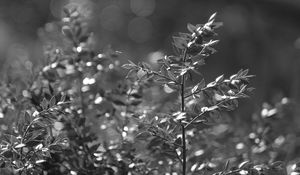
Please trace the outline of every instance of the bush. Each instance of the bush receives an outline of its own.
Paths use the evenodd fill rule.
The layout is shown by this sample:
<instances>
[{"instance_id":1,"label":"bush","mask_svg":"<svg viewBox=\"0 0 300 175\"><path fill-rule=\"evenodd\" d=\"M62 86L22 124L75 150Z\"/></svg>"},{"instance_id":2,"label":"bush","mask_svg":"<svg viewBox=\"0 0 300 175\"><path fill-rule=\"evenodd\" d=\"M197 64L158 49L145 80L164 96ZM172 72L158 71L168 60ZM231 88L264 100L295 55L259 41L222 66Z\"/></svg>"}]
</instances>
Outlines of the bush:
<instances>
[{"instance_id":1,"label":"bush","mask_svg":"<svg viewBox=\"0 0 300 175\"><path fill-rule=\"evenodd\" d=\"M277 159L296 159L286 149L296 145L287 141L287 137L292 137L293 130L277 131L284 115L294 116L293 103L285 98L273 107L265 104L260 115L254 115L253 122L247 130L239 126L242 122L231 117L229 112L237 108L239 99L248 97L248 93L254 89L249 86L249 79L254 76L248 74L248 70L241 70L227 79L223 74L207 84L199 68L205 64L205 59L217 51L213 48L219 41L214 39L217 35L215 30L223 24L215 21L216 14L213 14L205 24L187 25L189 33L180 33L172 38L176 55L165 56L158 61L159 69L153 69L149 63L122 63L122 54L108 47L101 52L93 50L93 35L88 32L87 21L75 8L64 10L66 16L62 20L61 26L63 41L61 46L48 47L45 53L50 62L38 71L31 70L34 75L28 80L24 80L26 85L24 89L8 81L1 84L1 118L5 119L2 126L0 152L1 174L69 174L73 175L98 174L138 175L143 174L153 175L158 174L221 174L225 175L264 174L286 174L285 164ZM297 174L298 168L296 163L292 173ZM128 69L126 80L123 68Z\"/></svg>"}]
</instances>

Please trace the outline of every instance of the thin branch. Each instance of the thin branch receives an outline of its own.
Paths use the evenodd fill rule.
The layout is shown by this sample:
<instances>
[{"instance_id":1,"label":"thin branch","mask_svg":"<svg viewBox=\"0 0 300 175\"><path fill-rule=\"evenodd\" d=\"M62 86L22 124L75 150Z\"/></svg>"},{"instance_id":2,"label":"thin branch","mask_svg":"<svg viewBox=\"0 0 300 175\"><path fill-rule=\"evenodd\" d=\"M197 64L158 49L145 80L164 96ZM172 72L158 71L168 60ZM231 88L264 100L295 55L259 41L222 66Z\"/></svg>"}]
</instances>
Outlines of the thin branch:
<instances>
[{"instance_id":1,"label":"thin branch","mask_svg":"<svg viewBox=\"0 0 300 175\"><path fill-rule=\"evenodd\" d=\"M184 98L188 98L189 97L197 94L201 92L210 88L211 87L205 87L203 88L198 90L192 93L185 96Z\"/></svg>"},{"instance_id":2,"label":"thin branch","mask_svg":"<svg viewBox=\"0 0 300 175\"><path fill-rule=\"evenodd\" d=\"M186 128L191 124L197 119L201 116L206 112L207 112L206 110L205 112L201 112L199 115L194 118L188 123L184 126Z\"/></svg>"},{"instance_id":3,"label":"thin branch","mask_svg":"<svg viewBox=\"0 0 300 175\"><path fill-rule=\"evenodd\" d=\"M200 117L207 112L210 112L208 111L204 111L202 112L191 120L190 122L185 125L185 129L186 128L196 120ZM215 105L214 105L210 107L217 106L219 109L220 107L219 106L224 103L228 101L233 100L229 98L227 99L226 99L220 102Z\"/></svg>"}]
</instances>

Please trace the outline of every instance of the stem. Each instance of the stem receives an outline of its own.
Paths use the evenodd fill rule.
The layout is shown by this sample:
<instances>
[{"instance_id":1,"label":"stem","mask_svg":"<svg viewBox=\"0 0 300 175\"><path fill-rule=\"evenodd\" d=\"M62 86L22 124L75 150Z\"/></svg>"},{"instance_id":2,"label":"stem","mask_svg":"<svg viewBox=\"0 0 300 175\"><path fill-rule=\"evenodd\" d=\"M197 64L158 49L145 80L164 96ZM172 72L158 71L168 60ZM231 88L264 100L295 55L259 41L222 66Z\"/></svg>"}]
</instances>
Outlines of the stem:
<instances>
[{"instance_id":1,"label":"stem","mask_svg":"<svg viewBox=\"0 0 300 175\"><path fill-rule=\"evenodd\" d=\"M182 163L182 167L183 175L186 175L186 148L185 133L185 128L183 124L181 124L182 132L182 138L183 142L182 145L183 143L182 148L182 160L183 158Z\"/></svg>"},{"instance_id":2,"label":"stem","mask_svg":"<svg viewBox=\"0 0 300 175\"><path fill-rule=\"evenodd\" d=\"M182 160L182 174L185 175L186 175L186 146L185 129L185 125L180 120L181 125L182 135ZM185 98L184 94L185 86L185 73L181 78L181 108L181 112L185 112ZM187 52L187 49L184 50L183 59L183 64L186 60Z\"/></svg>"}]
</instances>

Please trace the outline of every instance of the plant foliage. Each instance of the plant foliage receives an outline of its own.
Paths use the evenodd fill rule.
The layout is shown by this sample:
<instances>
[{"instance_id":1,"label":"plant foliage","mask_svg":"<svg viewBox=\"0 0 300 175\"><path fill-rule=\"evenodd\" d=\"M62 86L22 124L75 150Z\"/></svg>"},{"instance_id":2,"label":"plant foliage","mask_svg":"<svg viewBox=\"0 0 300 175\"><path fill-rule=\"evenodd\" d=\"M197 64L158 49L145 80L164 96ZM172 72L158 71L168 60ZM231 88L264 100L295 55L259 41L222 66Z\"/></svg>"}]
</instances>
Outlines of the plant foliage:
<instances>
[{"instance_id":1,"label":"plant foliage","mask_svg":"<svg viewBox=\"0 0 300 175\"><path fill-rule=\"evenodd\" d=\"M249 86L250 75L248 69L242 69L230 76L221 75L210 81L206 80L201 71L208 57L216 52L215 45L218 43L216 29L223 25L217 21L214 13L205 24L187 25L188 33L181 33L173 37L174 55L167 55L157 61L158 69L145 62L136 63L129 61L121 66L121 53L109 47L100 52L94 49L92 44L93 36L88 27L88 22L76 8L66 8L64 18L57 25L61 26L62 46L51 46L44 52L48 60L47 64L37 71L32 70L32 77L26 81L26 89L21 89L10 81L1 83L1 96L0 117L6 120L1 127L0 160L1 174L60 174L83 175L99 174L112 175L132 175L185 174L194 175L198 174L231 175L286 175L286 164L277 160L289 155L282 146L288 147L292 145L285 138L292 137L290 129L280 133L272 129L278 127L277 122L291 110L292 103L286 98L274 106L265 104L260 115L254 115L251 131L238 135L234 120L228 114L237 108L239 100L247 97L253 88ZM288 172L294 175L300 173L297 162ZM128 70L126 77L122 74L124 68ZM154 96L154 91L160 95Z\"/></svg>"}]
</instances>

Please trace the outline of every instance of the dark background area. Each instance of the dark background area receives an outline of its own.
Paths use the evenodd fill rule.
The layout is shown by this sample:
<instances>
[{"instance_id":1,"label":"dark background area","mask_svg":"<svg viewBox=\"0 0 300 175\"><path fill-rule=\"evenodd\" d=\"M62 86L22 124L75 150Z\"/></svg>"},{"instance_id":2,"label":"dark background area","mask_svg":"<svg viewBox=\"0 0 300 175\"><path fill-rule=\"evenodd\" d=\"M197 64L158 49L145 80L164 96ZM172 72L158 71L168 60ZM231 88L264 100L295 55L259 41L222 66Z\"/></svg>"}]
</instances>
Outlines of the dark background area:
<instances>
[{"instance_id":1,"label":"dark background area","mask_svg":"<svg viewBox=\"0 0 300 175\"><path fill-rule=\"evenodd\" d=\"M299 50L300 46L300 25L299 21L300 11L300 2L291 0L190 0L186 1L178 0L94 0L87 1L77 0L0 0L0 78L5 79L9 76L22 77L26 69L31 66L38 66L45 62L43 51L44 46L54 39L51 34L60 31L59 27L51 22L61 20L63 6L70 3L78 5L83 13L89 20L90 27L96 37L95 42L95 48L99 50L109 44L115 49L123 52L124 62L128 59L153 63L157 59L165 54L173 54L172 45L172 36L179 32L187 32L186 23L205 23L211 14L218 12L217 20L224 22L224 26L218 30L220 42L217 47L218 53L209 58L206 66L202 67L202 72L208 81L221 74L229 75L236 72L241 68L249 68L251 74L256 75L252 83L256 89L251 99L244 102L239 110L247 115L259 108L264 101L273 102L284 96L299 100L300 96L300 80L298 76L300 72Z\"/></svg>"}]
</instances>

